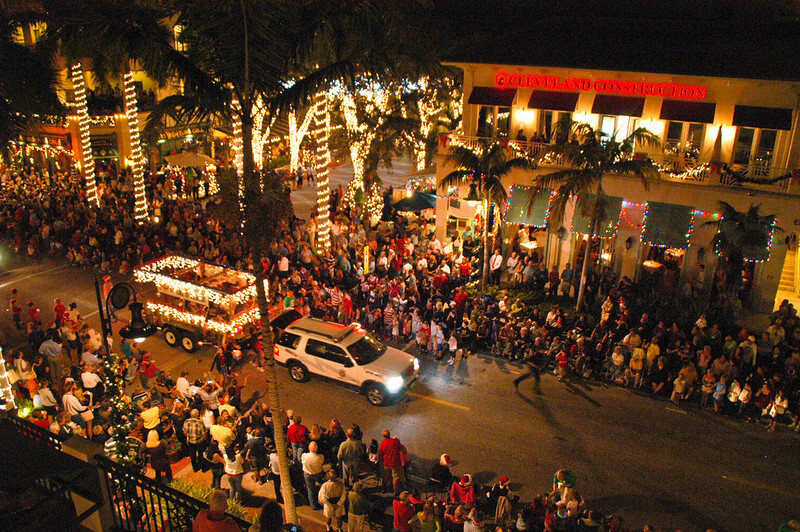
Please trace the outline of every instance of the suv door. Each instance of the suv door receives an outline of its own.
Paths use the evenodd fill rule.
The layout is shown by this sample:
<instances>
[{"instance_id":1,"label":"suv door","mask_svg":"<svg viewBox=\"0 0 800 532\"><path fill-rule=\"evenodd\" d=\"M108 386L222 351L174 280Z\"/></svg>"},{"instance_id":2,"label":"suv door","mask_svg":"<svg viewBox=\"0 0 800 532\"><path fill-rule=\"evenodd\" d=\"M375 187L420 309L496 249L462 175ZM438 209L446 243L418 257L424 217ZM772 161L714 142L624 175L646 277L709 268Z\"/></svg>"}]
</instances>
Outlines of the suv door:
<instances>
[{"instance_id":1,"label":"suv door","mask_svg":"<svg viewBox=\"0 0 800 532\"><path fill-rule=\"evenodd\" d=\"M300 340L301 339L299 335L289 332L283 332L278 337L275 343L280 348L276 351L278 352L277 361L281 363L285 363L290 359L295 359L302 360L302 352L299 348Z\"/></svg>"},{"instance_id":2,"label":"suv door","mask_svg":"<svg viewBox=\"0 0 800 532\"><path fill-rule=\"evenodd\" d=\"M351 358L341 347L321 341L313 339L308 339L306 345L306 353L309 359L314 359L315 366L320 368L318 372L310 368L311 370L318 373L323 376L343 382L354 384L358 383L354 376L354 364Z\"/></svg>"}]
</instances>

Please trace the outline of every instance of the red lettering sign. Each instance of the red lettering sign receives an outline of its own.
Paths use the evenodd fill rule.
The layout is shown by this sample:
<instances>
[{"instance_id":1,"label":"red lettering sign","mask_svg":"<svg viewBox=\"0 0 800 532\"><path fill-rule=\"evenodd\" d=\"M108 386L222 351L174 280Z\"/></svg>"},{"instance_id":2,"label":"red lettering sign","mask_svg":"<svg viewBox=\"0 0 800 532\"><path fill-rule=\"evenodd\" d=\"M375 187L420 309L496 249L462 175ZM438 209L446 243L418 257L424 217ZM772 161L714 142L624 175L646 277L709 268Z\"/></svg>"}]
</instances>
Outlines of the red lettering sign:
<instances>
[{"instance_id":1,"label":"red lettering sign","mask_svg":"<svg viewBox=\"0 0 800 532\"><path fill-rule=\"evenodd\" d=\"M595 92L636 96L658 96L668 98L696 100L705 100L707 87L667 83L660 83L618 80L609 80L599 79L593 81L587 78L562 78L555 76L512 74L500 70L495 76L495 85L500 88L535 88L553 90L570 91Z\"/></svg>"}]
</instances>

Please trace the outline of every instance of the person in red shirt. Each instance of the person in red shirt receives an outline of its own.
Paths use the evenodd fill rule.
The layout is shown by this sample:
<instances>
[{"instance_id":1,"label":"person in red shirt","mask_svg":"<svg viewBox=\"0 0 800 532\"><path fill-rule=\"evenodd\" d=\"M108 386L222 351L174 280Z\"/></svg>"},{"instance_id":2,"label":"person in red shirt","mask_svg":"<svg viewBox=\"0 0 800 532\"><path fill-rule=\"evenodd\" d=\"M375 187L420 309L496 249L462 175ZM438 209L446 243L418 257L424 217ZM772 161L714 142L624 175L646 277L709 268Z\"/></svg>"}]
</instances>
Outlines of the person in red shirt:
<instances>
[{"instance_id":1,"label":"person in red shirt","mask_svg":"<svg viewBox=\"0 0 800 532\"><path fill-rule=\"evenodd\" d=\"M382 465L384 491L390 484L390 479L395 494L398 494L405 485L404 462L407 455L406 449L396 437L392 438L388 429L382 432L383 440L379 447L379 460Z\"/></svg>"},{"instance_id":2,"label":"person in red shirt","mask_svg":"<svg viewBox=\"0 0 800 532\"><path fill-rule=\"evenodd\" d=\"M414 507L410 500L410 495L408 491L403 491L396 500L393 501L394 518L393 519L393 532L411 532L412 528L408 521L417 514Z\"/></svg>"},{"instance_id":3,"label":"person in red shirt","mask_svg":"<svg viewBox=\"0 0 800 532\"><path fill-rule=\"evenodd\" d=\"M301 455L307 451L310 440L309 430L306 426L302 425L302 420L300 415L294 415L292 418L292 422L288 428L287 435L287 443L291 444L293 458L297 463L301 463Z\"/></svg>"},{"instance_id":4,"label":"person in red shirt","mask_svg":"<svg viewBox=\"0 0 800 532\"><path fill-rule=\"evenodd\" d=\"M225 514L228 505L226 492L218 489L213 491L209 496L209 509L200 511L193 522L192 528L192 532L241 532L240 528L233 519Z\"/></svg>"},{"instance_id":5,"label":"person in red shirt","mask_svg":"<svg viewBox=\"0 0 800 532\"><path fill-rule=\"evenodd\" d=\"M460 481L454 481L451 487L449 499L451 504L458 504L460 503L470 507L475 505L476 497L475 489L472 483L472 479L470 475L466 474L461 477Z\"/></svg>"},{"instance_id":6,"label":"person in red shirt","mask_svg":"<svg viewBox=\"0 0 800 532\"><path fill-rule=\"evenodd\" d=\"M55 322L59 327L63 324L64 320L64 316L66 312L66 306L61 302L60 298L54 298L54 308Z\"/></svg>"},{"instance_id":7,"label":"person in red shirt","mask_svg":"<svg viewBox=\"0 0 800 532\"><path fill-rule=\"evenodd\" d=\"M35 306L33 301L29 301L27 304L28 308L28 313L30 322L34 323L41 326L40 310Z\"/></svg>"}]
</instances>

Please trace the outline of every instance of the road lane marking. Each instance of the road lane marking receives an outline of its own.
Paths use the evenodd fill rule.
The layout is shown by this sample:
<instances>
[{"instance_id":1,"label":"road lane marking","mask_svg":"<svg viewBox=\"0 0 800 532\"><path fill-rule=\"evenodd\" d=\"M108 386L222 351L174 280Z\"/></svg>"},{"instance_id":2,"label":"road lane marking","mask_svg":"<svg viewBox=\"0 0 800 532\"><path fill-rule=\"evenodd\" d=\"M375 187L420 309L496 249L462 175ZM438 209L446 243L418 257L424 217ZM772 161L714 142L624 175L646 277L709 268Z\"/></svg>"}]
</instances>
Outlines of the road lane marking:
<instances>
[{"instance_id":1,"label":"road lane marking","mask_svg":"<svg viewBox=\"0 0 800 532\"><path fill-rule=\"evenodd\" d=\"M682 410L669 407L666 407L666 410L684 414L687 414L687 411Z\"/></svg>"},{"instance_id":2,"label":"road lane marking","mask_svg":"<svg viewBox=\"0 0 800 532\"><path fill-rule=\"evenodd\" d=\"M800 499L800 493L797 493L784 490L767 485L757 483L740 478L725 475L721 475L723 479L747 485L755 488L762 489L770 491L790 497Z\"/></svg>"},{"instance_id":3,"label":"road lane marking","mask_svg":"<svg viewBox=\"0 0 800 532\"><path fill-rule=\"evenodd\" d=\"M406 391L407 395L426 400L446 406L459 409L466 411L471 411L471 408L453 403L433 397L412 392L407 392Z\"/></svg>"},{"instance_id":4,"label":"road lane marking","mask_svg":"<svg viewBox=\"0 0 800 532\"><path fill-rule=\"evenodd\" d=\"M94 316L99 314L99 311L96 310L92 312L83 316L84 319L90 318Z\"/></svg>"},{"instance_id":5,"label":"road lane marking","mask_svg":"<svg viewBox=\"0 0 800 532\"><path fill-rule=\"evenodd\" d=\"M47 270L30 274L25 276L19 277L11 281L1 284L0 283L0 288L4 288L24 280L49 273L66 268L68 265L63 265L61 266L55 267Z\"/></svg>"}]
</instances>

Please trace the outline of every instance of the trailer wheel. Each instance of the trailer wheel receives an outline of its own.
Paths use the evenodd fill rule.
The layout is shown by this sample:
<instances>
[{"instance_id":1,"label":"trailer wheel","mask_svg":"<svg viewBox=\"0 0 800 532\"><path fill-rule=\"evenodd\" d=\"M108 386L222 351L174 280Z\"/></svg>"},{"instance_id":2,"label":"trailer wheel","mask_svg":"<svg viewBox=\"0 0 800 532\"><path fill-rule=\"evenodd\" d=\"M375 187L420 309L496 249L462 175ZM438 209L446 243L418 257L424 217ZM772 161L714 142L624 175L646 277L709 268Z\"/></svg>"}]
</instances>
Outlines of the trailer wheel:
<instances>
[{"instance_id":1,"label":"trailer wheel","mask_svg":"<svg viewBox=\"0 0 800 532\"><path fill-rule=\"evenodd\" d=\"M178 345L179 341L178 335L176 330L172 327L164 327L164 338L166 343L171 347L175 347Z\"/></svg>"},{"instance_id":2,"label":"trailer wheel","mask_svg":"<svg viewBox=\"0 0 800 532\"><path fill-rule=\"evenodd\" d=\"M190 353L196 352L199 347L199 342L197 336L193 333L188 331L183 333L181 340L181 345L184 350Z\"/></svg>"}]
</instances>

